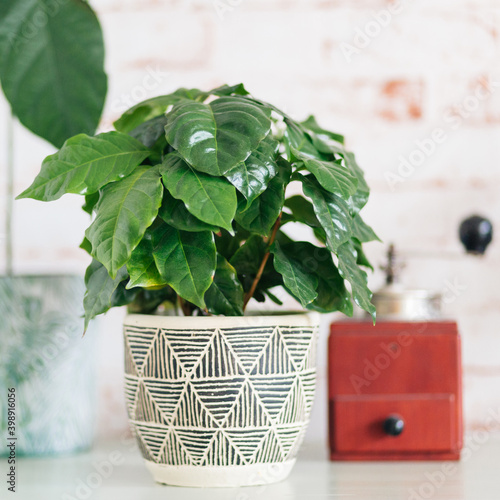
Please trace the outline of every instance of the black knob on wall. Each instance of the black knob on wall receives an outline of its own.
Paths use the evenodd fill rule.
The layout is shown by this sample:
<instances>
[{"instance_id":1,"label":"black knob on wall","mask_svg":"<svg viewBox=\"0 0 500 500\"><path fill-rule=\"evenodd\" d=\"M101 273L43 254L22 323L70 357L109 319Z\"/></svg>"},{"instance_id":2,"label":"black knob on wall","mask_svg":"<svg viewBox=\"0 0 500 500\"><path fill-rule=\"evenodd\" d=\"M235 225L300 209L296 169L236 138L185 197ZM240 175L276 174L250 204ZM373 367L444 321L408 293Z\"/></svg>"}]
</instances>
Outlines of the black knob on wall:
<instances>
[{"instance_id":1,"label":"black knob on wall","mask_svg":"<svg viewBox=\"0 0 500 500\"><path fill-rule=\"evenodd\" d=\"M383 422L383 429L386 434L393 436L399 436L403 432L405 425L404 421L402 417L398 415L391 415Z\"/></svg>"},{"instance_id":2,"label":"black knob on wall","mask_svg":"<svg viewBox=\"0 0 500 500\"><path fill-rule=\"evenodd\" d=\"M487 247L492 240L493 234L493 228L491 222L487 219L478 215L474 215L462 221L460 225L459 232L460 239L468 253L478 254L483 255Z\"/></svg>"}]
</instances>

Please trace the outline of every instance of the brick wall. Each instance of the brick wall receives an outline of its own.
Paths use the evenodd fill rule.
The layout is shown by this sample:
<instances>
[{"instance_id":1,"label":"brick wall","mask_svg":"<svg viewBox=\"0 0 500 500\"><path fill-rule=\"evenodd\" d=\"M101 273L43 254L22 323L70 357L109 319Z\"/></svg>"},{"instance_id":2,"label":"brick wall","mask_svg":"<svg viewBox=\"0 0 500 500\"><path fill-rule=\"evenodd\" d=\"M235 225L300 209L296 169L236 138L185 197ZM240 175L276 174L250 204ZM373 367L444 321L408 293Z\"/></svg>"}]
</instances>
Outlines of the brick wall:
<instances>
[{"instance_id":1,"label":"brick wall","mask_svg":"<svg viewBox=\"0 0 500 500\"><path fill-rule=\"evenodd\" d=\"M444 255L463 252L457 240L457 226L464 216L477 212L488 216L500 228L500 95L499 40L500 2L493 0L411 0L396 2L372 1L284 0L102 0L92 2L100 17L105 32L110 89L101 128L106 131L124 109L144 98L171 91L179 86L207 88L224 83L244 82L255 95L270 101L300 119L313 112L321 124L343 133L365 169L373 194L365 216L385 242L394 242L408 257L403 280L407 286L431 288L447 293L446 315L457 319L462 333L465 376L465 416L468 429L484 427L489 409L500 407L500 339L495 321L500 321L500 264L499 247L495 241L484 258L465 257L448 258ZM16 269L20 272L82 270L88 262L77 248L88 219L78 208L78 198L67 196L56 204L43 205L29 201L16 202ZM116 311L101 321L102 431L120 431L125 425L122 415L120 314ZM21 191L38 171L41 159L53 150L16 126L16 191ZM325 437L325 357L323 351L319 361L321 380L310 439ZM0 151L5 151L6 103L0 101ZM382 263L385 246L374 243L367 250L374 263ZM382 278L378 270L371 278L373 289L381 286ZM1 182L4 186L4 152L0 156ZM408 256L420 250L421 256Z\"/></svg>"}]
</instances>

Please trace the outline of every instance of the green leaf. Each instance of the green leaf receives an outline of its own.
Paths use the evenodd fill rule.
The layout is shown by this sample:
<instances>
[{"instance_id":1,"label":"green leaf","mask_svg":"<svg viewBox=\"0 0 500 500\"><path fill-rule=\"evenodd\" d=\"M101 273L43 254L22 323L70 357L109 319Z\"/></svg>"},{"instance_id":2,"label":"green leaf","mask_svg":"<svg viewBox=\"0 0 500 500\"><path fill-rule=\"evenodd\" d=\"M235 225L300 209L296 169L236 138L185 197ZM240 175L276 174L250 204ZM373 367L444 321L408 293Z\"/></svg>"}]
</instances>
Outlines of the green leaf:
<instances>
[{"instance_id":1,"label":"green leaf","mask_svg":"<svg viewBox=\"0 0 500 500\"><path fill-rule=\"evenodd\" d=\"M286 207L290 209L292 213L294 221L303 223L311 227L320 227L320 223L317 218L314 211L313 205L302 196L296 195L286 199L284 203Z\"/></svg>"},{"instance_id":2,"label":"green leaf","mask_svg":"<svg viewBox=\"0 0 500 500\"><path fill-rule=\"evenodd\" d=\"M300 122L301 127L307 131L313 132L316 135L323 140L327 140L329 139L342 144L344 143L344 137L341 135L327 130L320 127L313 115L311 115L304 121Z\"/></svg>"},{"instance_id":3,"label":"green leaf","mask_svg":"<svg viewBox=\"0 0 500 500\"><path fill-rule=\"evenodd\" d=\"M189 101L180 102L167 114L168 122L165 128L168 142L173 146L192 167L201 172L216 176L221 176L239 163L245 160L270 131L271 123L269 111L239 96L221 97L207 104Z\"/></svg>"},{"instance_id":4,"label":"green leaf","mask_svg":"<svg viewBox=\"0 0 500 500\"><path fill-rule=\"evenodd\" d=\"M284 204L285 188L290 179L290 172L288 164L281 164L278 174L270 180L267 189L254 200L248 208L245 199L239 200L238 209L234 219L246 230L262 235L268 235L281 212Z\"/></svg>"},{"instance_id":5,"label":"green leaf","mask_svg":"<svg viewBox=\"0 0 500 500\"><path fill-rule=\"evenodd\" d=\"M80 134L68 140L58 152L45 158L42 164L41 170L30 187L16 198L31 198L43 201L51 201L59 198L66 193L85 194L93 194L107 184L118 180L130 174L150 153L141 143L125 134L117 132L108 132L92 137Z\"/></svg>"},{"instance_id":6,"label":"green leaf","mask_svg":"<svg viewBox=\"0 0 500 500\"><path fill-rule=\"evenodd\" d=\"M289 160L294 156L297 151L302 153L309 158L315 158L319 160L327 160L328 158L323 155L313 144L311 138L306 134L301 126L294 121L286 117L284 120L286 127L284 134L284 143Z\"/></svg>"},{"instance_id":7,"label":"green leaf","mask_svg":"<svg viewBox=\"0 0 500 500\"><path fill-rule=\"evenodd\" d=\"M120 268L115 278L111 278L107 270L100 262L93 260L89 267L87 268L85 276L86 292L84 299L85 321L85 331L89 321L98 315L104 313L112 307L112 301L113 295L121 282L127 279L128 275L125 267Z\"/></svg>"},{"instance_id":8,"label":"green leaf","mask_svg":"<svg viewBox=\"0 0 500 500\"><path fill-rule=\"evenodd\" d=\"M266 189L271 179L278 173L278 167L275 160L278 144L273 138L268 136L259 145L244 162L241 162L227 172L225 176L247 200L247 206Z\"/></svg>"},{"instance_id":9,"label":"green leaf","mask_svg":"<svg viewBox=\"0 0 500 500\"><path fill-rule=\"evenodd\" d=\"M88 195L85 195L85 202L83 206L82 207L83 210L90 215L92 215L95 207L97 204L99 200L99 191Z\"/></svg>"},{"instance_id":10,"label":"green leaf","mask_svg":"<svg viewBox=\"0 0 500 500\"><path fill-rule=\"evenodd\" d=\"M355 238L352 238L351 241L354 248L357 254L357 261L356 261L358 265L366 267L372 270L373 271L374 269L364 252L362 246L361 242Z\"/></svg>"},{"instance_id":11,"label":"green leaf","mask_svg":"<svg viewBox=\"0 0 500 500\"><path fill-rule=\"evenodd\" d=\"M161 206L158 215L168 224L180 230L196 232L201 231L208 231L206 230L217 232L220 230L217 226L210 225L198 219L188 211L183 201L177 200L165 189Z\"/></svg>"},{"instance_id":12,"label":"green leaf","mask_svg":"<svg viewBox=\"0 0 500 500\"><path fill-rule=\"evenodd\" d=\"M125 133L130 132L143 123L165 113L169 107L185 100L190 100L203 99L208 95L196 89L189 89L181 88L171 94L150 98L135 105L123 113L121 117L113 123L115 129Z\"/></svg>"},{"instance_id":13,"label":"green leaf","mask_svg":"<svg viewBox=\"0 0 500 500\"><path fill-rule=\"evenodd\" d=\"M241 241L245 238L237 230L233 236L228 231L222 230L215 235L215 243L217 248L217 252L223 256L229 261L237 250L239 249Z\"/></svg>"},{"instance_id":14,"label":"green leaf","mask_svg":"<svg viewBox=\"0 0 500 500\"><path fill-rule=\"evenodd\" d=\"M244 295L243 288L238 279L236 271L227 261L223 256L217 255L217 266L213 283L205 294L205 301L209 312L213 314L229 316L243 316L243 303Z\"/></svg>"},{"instance_id":15,"label":"green leaf","mask_svg":"<svg viewBox=\"0 0 500 500\"><path fill-rule=\"evenodd\" d=\"M373 322L375 322L376 314L375 306L371 302L372 293L367 286L367 274L357 265L357 253L351 242L346 242L338 248L336 253L339 261L339 271L341 276L345 279L350 282L352 290L352 296L357 305L372 315Z\"/></svg>"},{"instance_id":16,"label":"green leaf","mask_svg":"<svg viewBox=\"0 0 500 500\"><path fill-rule=\"evenodd\" d=\"M161 275L170 286L184 299L196 305L201 308L205 308L204 295L207 290L211 286L216 267L216 251L213 234L209 231L203 232L187 232L176 229L166 224L163 224L153 231L154 258Z\"/></svg>"},{"instance_id":17,"label":"green leaf","mask_svg":"<svg viewBox=\"0 0 500 500\"><path fill-rule=\"evenodd\" d=\"M208 93L212 95L222 96L237 95L244 96L249 95L249 92L247 91L242 83L233 86L223 85L212 90Z\"/></svg>"},{"instance_id":18,"label":"green leaf","mask_svg":"<svg viewBox=\"0 0 500 500\"><path fill-rule=\"evenodd\" d=\"M352 236L358 239L362 243L368 242L376 240L381 241L374 231L370 226L366 224L358 213L352 219Z\"/></svg>"},{"instance_id":19,"label":"green leaf","mask_svg":"<svg viewBox=\"0 0 500 500\"><path fill-rule=\"evenodd\" d=\"M281 274L283 278L284 285L287 291L305 307L313 301L318 296L316 289L318 285L318 281L317 277L313 275L303 266L301 262L295 259L290 259L281 249L279 244L276 240L271 247L271 251L274 256L274 266L277 272Z\"/></svg>"},{"instance_id":20,"label":"green leaf","mask_svg":"<svg viewBox=\"0 0 500 500\"><path fill-rule=\"evenodd\" d=\"M316 216L325 232L327 245L331 251L335 252L338 247L350 239L352 234L351 221L348 204L339 197L324 190L314 178L300 176L303 186L304 194L311 199Z\"/></svg>"},{"instance_id":21,"label":"green leaf","mask_svg":"<svg viewBox=\"0 0 500 500\"><path fill-rule=\"evenodd\" d=\"M87 3L79 0L69 0L54 2L43 0L4 1L0 2L0 79L3 90L15 116L30 130L60 148L67 138L79 133L93 134L99 122L107 90L107 79L104 70L104 47L101 29L95 14Z\"/></svg>"},{"instance_id":22,"label":"green leaf","mask_svg":"<svg viewBox=\"0 0 500 500\"><path fill-rule=\"evenodd\" d=\"M97 216L86 232L86 236L92 245L92 255L107 268L113 279L121 267L129 261L132 252L140 242L146 230L153 222L158 212L162 197L162 188L160 175L157 167L150 168L138 168L128 177L104 187L96 210Z\"/></svg>"},{"instance_id":23,"label":"green leaf","mask_svg":"<svg viewBox=\"0 0 500 500\"><path fill-rule=\"evenodd\" d=\"M160 115L145 122L139 125L131 131L129 133L130 136L138 140L147 148L152 148L159 138L165 139L165 143L166 145L165 133L164 129L167 119L165 115Z\"/></svg>"},{"instance_id":24,"label":"green leaf","mask_svg":"<svg viewBox=\"0 0 500 500\"><path fill-rule=\"evenodd\" d=\"M307 170L313 174L321 186L327 191L331 193L336 194L347 200L352 195L356 192L357 184L357 179L350 173L348 169L339 163L334 161L321 161L313 158L309 158L296 150L292 150L294 156L302 162Z\"/></svg>"},{"instance_id":25,"label":"green leaf","mask_svg":"<svg viewBox=\"0 0 500 500\"><path fill-rule=\"evenodd\" d=\"M230 264L236 269L239 275L249 275L253 278L257 273L259 268L267 246L262 237L255 234L252 234L245 242L244 244L239 247L230 260Z\"/></svg>"},{"instance_id":26,"label":"green leaf","mask_svg":"<svg viewBox=\"0 0 500 500\"><path fill-rule=\"evenodd\" d=\"M92 252L92 246L89 240L85 237L84 238L82 242L79 246L79 248L84 249L82 250L86 251L90 256Z\"/></svg>"},{"instance_id":27,"label":"green leaf","mask_svg":"<svg viewBox=\"0 0 500 500\"><path fill-rule=\"evenodd\" d=\"M346 151L343 156L347 167L358 180L358 184L356 192L351 197L349 201L352 213L358 213L366 204L368 200L370 188L366 182L363 171L356 162L354 154Z\"/></svg>"},{"instance_id":28,"label":"green leaf","mask_svg":"<svg viewBox=\"0 0 500 500\"><path fill-rule=\"evenodd\" d=\"M152 232L148 228L138 246L133 251L127 264L127 270L130 276L130 280L127 285L127 289L135 287L152 287L166 285L166 281L161 276L158 270L154 259L153 252Z\"/></svg>"},{"instance_id":29,"label":"green leaf","mask_svg":"<svg viewBox=\"0 0 500 500\"><path fill-rule=\"evenodd\" d=\"M232 231L231 223L236 212L237 200L235 188L225 179L211 176L197 171L191 167L175 152L167 155L160 169L165 186L173 197L184 202L188 211L203 222Z\"/></svg>"},{"instance_id":30,"label":"green leaf","mask_svg":"<svg viewBox=\"0 0 500 500\"><path fill-rule=\"evenodd\" d=\"M310 309L322 312L330 312L339 311L349 316L353 315L353 307L350 297L350 292L345 288L345 283L333 261L331 252L327 249L323 247L317 247L308 242L293 242L282 246L282 250L290 260L296 260L312 275L316 276L318 282L316 299L307 306Z\"/></svg>"}]
</instances>

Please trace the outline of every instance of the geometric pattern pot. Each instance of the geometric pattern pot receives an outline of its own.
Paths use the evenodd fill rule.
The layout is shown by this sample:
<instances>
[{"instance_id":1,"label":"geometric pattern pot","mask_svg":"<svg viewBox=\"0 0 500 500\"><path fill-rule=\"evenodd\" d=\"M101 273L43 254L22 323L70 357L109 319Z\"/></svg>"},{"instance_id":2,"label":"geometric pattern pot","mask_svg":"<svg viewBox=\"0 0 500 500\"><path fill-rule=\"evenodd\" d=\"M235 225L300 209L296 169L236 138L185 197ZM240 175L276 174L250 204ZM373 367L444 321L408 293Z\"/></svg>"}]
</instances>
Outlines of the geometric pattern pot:
<instances>
[{"instance_id":1,"label":"geometric pattern pot","mask_svg":"<svg viewBox=\"0 0 500 500\"><path fill-rule=\"evenodd\" d=\"M282 480L289 474L306 430L314 397L316 372L315 364L319 314L314 313L234 317L188 317L137 315L127 315L124 326L125 346L125 383L129 417L141 451L148 467L158 482L181 486L235 486L263 484Z\"/></svg>"}]
</instances>

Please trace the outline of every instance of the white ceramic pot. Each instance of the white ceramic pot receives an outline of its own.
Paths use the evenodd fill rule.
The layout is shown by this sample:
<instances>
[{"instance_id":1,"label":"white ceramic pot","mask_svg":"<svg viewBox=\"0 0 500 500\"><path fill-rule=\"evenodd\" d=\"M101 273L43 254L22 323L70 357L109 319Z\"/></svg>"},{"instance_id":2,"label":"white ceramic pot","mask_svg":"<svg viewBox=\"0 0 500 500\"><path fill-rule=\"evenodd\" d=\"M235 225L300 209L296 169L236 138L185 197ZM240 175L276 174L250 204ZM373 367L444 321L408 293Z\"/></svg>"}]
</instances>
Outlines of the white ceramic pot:
<instances>
[{"instance_id":1,"label":"white ceramic pot","mask_svg":"<svg viewBox=\"0 0 500 500\"><path fill-rule=\"evenodd\" d=\"M317 312L266 316L222 317L184 317L141 315L127 315L124 325L125 346L126 394L130 421L148 468L158 482L177 486L210 487L255 485L276 482L286 478L292 468L308 423L314 395L316 371L316 347L319 318Z\"/></svg>"}]
</instances>

